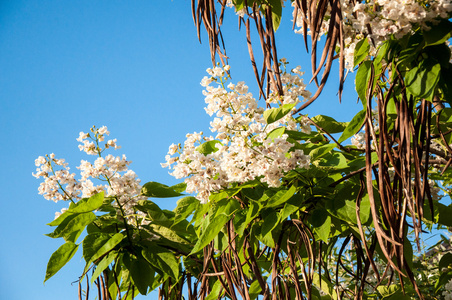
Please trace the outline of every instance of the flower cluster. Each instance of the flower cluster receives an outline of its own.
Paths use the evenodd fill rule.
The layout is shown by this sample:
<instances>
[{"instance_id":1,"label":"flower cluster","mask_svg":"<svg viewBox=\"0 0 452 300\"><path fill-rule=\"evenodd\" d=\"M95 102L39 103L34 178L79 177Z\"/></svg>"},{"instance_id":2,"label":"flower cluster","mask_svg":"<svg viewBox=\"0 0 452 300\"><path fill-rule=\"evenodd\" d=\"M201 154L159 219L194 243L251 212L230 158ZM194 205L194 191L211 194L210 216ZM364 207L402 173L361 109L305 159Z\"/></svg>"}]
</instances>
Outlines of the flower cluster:
<instances>
[{"instance_id":1,"label":"flower cluster","mask_svg":"<svg viewBox=\"0 0 452 300\"><path fill-rule=\"evenodd\" d=\"M79 149L90 155L99 155L93 163L83 160L77 168L80 172L81 177L79 180L75 179L75 173L70 173L69 168L63 159L57 159L54 154L39 157L35 162L37 169L33 176L37 178L44 178L44 182L41 183L38 191L45 199L57 202L61 200L76 202L82 198L87 198L99 192L105 192L107 197L114 197L117 203L126 215L133 213L133 205L143 197L140 194L141 188L140 181L132 170L128 170L131 161L127 161L125 155L115 157L111 153L102 158L102 153L109 148L119 149L115 139L108 140L102 146L101 144L109 134L106 126L99 128L95 127L91 128L91 133L80 132L78 140L80 142ZM95 186L95 182L101 182ZM57 216L62 213L56 213Z\"/></svg>"},{"instance_id":2,"label":"flower cluster","mask_svg":"<svg viewBox=\"0 0 452 300\"><path fill-rule=\"evenodd\" d=\"M354 51L356 44L366 36L372 40L370 52L369 55L374 55L378 46L391 35L400 38L405 35L420 27L425 30L429 29L428 23L435 23L438 18L447 19L452 10L452 1L448 0L423 1L415 0L372 0L354 4L356 1L345 0L341 0L342 19L344 20L344 30L345 60L347 69L352 70L353 68ZM299 8L294 16L298 28L295 33L303 33L303 12ZM330 17L328 12L321 26L320 36L328 31ZM308 34L312 33L308 30Z\"/></svg>"},{"instance_id":3,"label":"flower cluster","mask_svg":"<svg viewBox=\"0 0 452 300\"><path fill-rule=\"evenodd\" d=\"M287 134L268 136L272 131L280 127L290 130L310 132L310 127L303 122L299 123L289 114L268 125L264 116L265 109L258 106L257 101L249 91L244 82L230 83L225 87L226 79L224 69L217 67L213 70L208 69L209 77L204 77L201 83L205 88L204 95L207 106L205 110L211 116L216 115L210 124L212 133L216 133L215 137L211 136L204 136L202 132L186 135L186 140L183 145L171 145L163 167L173 168L171 175L179 179L184 178L187 185L186 191L190 193L197 193L197 198L203 202L207 202L211 193L226 188L233 183L241 183L257 179L271 187L278 187L285 172L297 168L308 168L310 161L309 155L305 155L301 149L294 149L294 145L287 140ZM301 73L299 66L290 73L284 72L282 76L284 87L284 99L273 92L268 99L268 103L298 103L300 98L309 98L310 93L305 90L305 85L300 77ZM211 145L211 151L205 151L206 145ZM213 82L218 82L217 86L209 85Z\"/></svg>"},{"instance_id":4,"label":"flower cluster","mask_svg":"<svg viewBox=\"0 0 452 300\"><path fill-rule=\"evenodd\" d=\"M55 158L55 154L52 154L44 156L40 156L34 161L37 168L33 176L37 178L43 177L45 181L41 183L38 189L39 194L48 200L52 200L55 202L62 200L78 199L80 193L81 185L75 178L75 173L69 173L70 169L64 159L59 159ZM61 168L58 170L55 168Z\"/></svg>"}]
</instances>

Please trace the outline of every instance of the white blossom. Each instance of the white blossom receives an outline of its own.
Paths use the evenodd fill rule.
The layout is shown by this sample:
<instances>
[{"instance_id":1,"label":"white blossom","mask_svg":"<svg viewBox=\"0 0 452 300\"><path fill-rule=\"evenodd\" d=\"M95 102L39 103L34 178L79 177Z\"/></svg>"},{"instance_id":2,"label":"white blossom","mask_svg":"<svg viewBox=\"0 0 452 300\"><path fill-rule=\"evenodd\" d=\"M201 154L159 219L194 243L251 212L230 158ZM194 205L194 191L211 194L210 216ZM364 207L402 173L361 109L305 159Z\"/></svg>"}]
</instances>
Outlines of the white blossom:
<instances>
[{"instance_id":1,"label":"white blossom","mask_svg":"<svg viewBox=\"0 0 452 300\"><path fill-rule=\"evenodd\" d=\"M298 124L290 114L271 124L267 124L263 116L265 109L258 106L257 101L249 91L244 81L233 84L227 84L228 90L219 85L215 87L210 85L206 86L203 92L206 104L206 113L213 117L210 130L215 136L209 136L197 132L186 135L186 139L182 147L172 144L162 166L172 169L171 175L178 179L184 178L187 185L186 192L197 194L197 198L203 202L207 202L211 193L227 187L233 183L238 183L258 179L272 187L278 187L284 174L290 170L297 168L309 168L310 157L301 150L290 151L294 144L288 142L286 134L272 139L267 136L274 129L283 126L290 130L299 130L310 133L310 126L306 124ZM296 103L309 98L311 94L305 89L306 85L300 77L302 73L298 66L295 73L283 73L282 78L285 97L283 103ZM196 150L199 145L212 140L220 141L214 145L218 149L205 155ZM214 77L211 82L215 81L215 76L223 76L224 72L218 69L207 69L208 74ZM277 104L280 98L275 94L271 94L268 101ZM176 153L180 148L180 153Z\"/></svg>"}]
</instances>

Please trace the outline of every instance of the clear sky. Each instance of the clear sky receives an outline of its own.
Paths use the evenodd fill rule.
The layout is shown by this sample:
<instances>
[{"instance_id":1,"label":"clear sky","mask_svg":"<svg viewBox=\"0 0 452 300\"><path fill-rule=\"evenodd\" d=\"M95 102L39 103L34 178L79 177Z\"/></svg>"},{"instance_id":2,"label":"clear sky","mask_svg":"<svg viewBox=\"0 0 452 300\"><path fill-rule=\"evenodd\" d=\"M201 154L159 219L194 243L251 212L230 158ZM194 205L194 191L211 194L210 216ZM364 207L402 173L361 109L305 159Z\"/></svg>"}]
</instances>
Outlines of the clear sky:
<instances>
[{"instance_id":1,"label":"clear sky","mask_svg":"<svg viewBox=\"0 0 452 300\"><path fill-rule=\"evenodd\" d=\"M186 133L196 131L208 131L210 119L204 112L204 101L200 84L206 68L211 67L207 36L203 36L204 44L199 44L192 19L190 0L80 1L15 0L11 1L0 1L0 136L2 140L0 148L3 168L0 173L1 219L0 275L1 299L77 299L77 284L71 285L81 273L83 265L79 254L43 286L46 264L51 254L63 243L43 235L52 230L46 224L53 220L55 212L68 205L46 200L36 193L40 182L31 175L35 170L34 161L38 156L54 152L58 158L65 158L74 173L81 159L89 159L78 150L76 140L80 131L88 131L92 125L107 126L122 148L111 154L124 155L134 163L129 167L137 173L142 182L157 181L168 184L178 183L160 165L171 143L183 142ZM230 10L225 22L224 33L234 82L245 80L252 91L257 92L247 50L244 30L238 32L234 12ZM318 101L303 112L313 116L320 113L337 117L338 121L348 121L362 106L356 103L352 77L348 79L342 105L338 104L336 68L332 70L331 82ZM306 72L305 82L310 80L310 61L303 44L302 37L292 32L291 11L286 11L277 35L279 56L287 58L292 68L300 64ZM174 209L176 200L156 200L164 209ZM255 39L255 52L261 51Z\"/></svg>"}]
</instances>

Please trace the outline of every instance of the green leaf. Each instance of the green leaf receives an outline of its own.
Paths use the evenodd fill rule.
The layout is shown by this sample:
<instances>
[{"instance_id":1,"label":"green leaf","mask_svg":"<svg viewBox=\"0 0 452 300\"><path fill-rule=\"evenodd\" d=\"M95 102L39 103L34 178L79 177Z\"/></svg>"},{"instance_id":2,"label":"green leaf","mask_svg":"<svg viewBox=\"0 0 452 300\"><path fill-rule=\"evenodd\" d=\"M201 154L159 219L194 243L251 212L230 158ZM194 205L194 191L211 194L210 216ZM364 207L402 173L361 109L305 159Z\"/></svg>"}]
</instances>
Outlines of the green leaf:
<instances>
[{"instance_id":1,"label":"green leaf","mask_svg":"<svg viewBox=\"0 0 452 300\"><path fill-rule=\"evenodd\" d=\"M143 249L142 252L143 257L152 265L155 269L167 274L173 278L177 280L179 276L179 263L173 253L166 249L153 244L152 246Z\"/></svg>"},{"instance_id":2,"label":"green leaf","mask_svg":"<svg viewBox=\"0 0 452 300\"><path fill-rule=\"evenodd\" d=\"M367 92L368 82L370 78L371 66L371 62L369 61L364 61L360 66L356 74L355 83L356 81L355 87L359 97L363 103L367 103Z\"/></svg>"},{"instance_id":3,"label":"green leaf","mask_svg":"<svg viewBox=\"0 0 452 300\"><path fill-rule=\"evenodd\" d=\"M262 232L263 228L264 221L262 220L258 222L253 223L251 230L251 231L260 242L271 248L274 248L276 244L275 242L278 238L280 231L280 224L282 223L275 222L274 218L270 219L272 220L267 221L266 227L267 232ZM272 227L273 227L273 230L269 230Z\"/></svg>"},{"instance_id":4,"label":"green leaf","mask_svg":"<svg viewBox=\"0 0 452 300\"><path fill-rule=\"evenodd\" d=\"M209 294L205 299L206 300L214 300L219 298L220 293L222 290L222 286L220 280L217 280L214 285L213 285Z\"/></svg>"},{"instance_id":5,"label":"green leaf","mask_svg":"<svg viewBox=\"0 0 452 300\"><path fill-rule=\"evenodd\" d=\"M201 202L195 211L194 214L190 223L194 223L196 224L203 220L204 219L204 215L208 212L209 208L209 204L201 204Z\"/></svg>"},{"instance_id":6,"label":"green leaf","mask_svg":"<svg viewBox=\"0 0 452 300\"><path fill-rule=\"evenodd\" d=\"M311 161L315 161L315 160L319 159L326 154L331 152L336 146L336 144L330 143L331 144L326 144L316 148L312 150L309 154L311 157Z\"/></svg>"},{"instance_id":7,"label":"green leaf","mask_svg":"<svg viewBox=\"0 0 452 300\"><path fill-rule=\"evenodd\" d=\"M169 187L163 184L156 182L149 182L145 184L144 184L141 190L141 194L148 197L162 198L173 197L181 196L184 195L180 193L175 191L173 187Z\"/></svg>"},{"instance_id":8,"label":"green leaf","mask_svg":"<svg viewBox=\"0 0 452 300\"><path fill-rule=\"evenodd\" d=\"M411 68L413 64L417 66L417 62L415 62L425 45L425 41L424 37L420 34L417 33L412 35L406 35L407 41L398 41L399 44L402 44L402 48L399 54L397 54L398 58L398 65L407 68Z\"/></svg>"},{"instance_id":9,"label":"green leaf","mask_svg":"<svg viewBox=\"0 0 452 300\"><path fill-rule=\"evenodd\" d=\"M241 10L244 6L245 3L244 0L233 0L233 3L236 10ZM249 1L248 4L250 3Z\"/></svg>"},{"instance_id":10,"label":"green leaf","mask_svg":"<svg viewBox=\"0 0 452 300\"><path fill-rule=\"evenodd\" d=\"M273 29L276 31L279 27L281 21L282 13L282 4L280 0L269 0L271 8L272 8L272 19Z\"/></svg>"},{"instance_id":11,"label":"green leaf","mask_svg":"<svg viewBox=\"0 0 452 300\"><path fill-rule=\"evenodd\" d=\"M112 236L110 234L98 233L92 233L94 234L87 235L83 241L83 256L88 266L93 262L113 249L124 239L124 235L121 233L117 233Z\"/></svg>"},{"instance_id":12,"label":"green leaf","mask_svg":"<svg viewBox=\"0 0 452 300\"><path fill-rule=\"evenodd\" d=\"M345 169L349 167L347 160L343 154L339 152L335 152L331 153L328 153L322 157L322 159L319 164L319 166L330 167L328 168L337 169Z\"/></svg>"},{"instance_id":13,"label":"green leaf","mask_svg":"<svg viewBox=\"0 0 452 300\"><path fill-rule=\"evenodd\" d=\"M151 231L172 242L180 244L190 244L190 241L180 236L177 231L176 231L165 226L158 225L154 224L151 224L150 227Z\"/></svg>"},{"instance_id":14,"label":"green leaf","mask_svg":"<svg viewBox=\"0 0 452 300\"><path fill-rule=\"evenodd\" d=\"M321 287L321 290L328 295L329 295L330 298L327 299L337 299L337 294L335 290L334 285L330 280L325 279L325 277L323 276L319 277L318 273L314 271L313 282L312 282L315 286L320 287Z\"/></svg>"},{"instance_id":15,"label":"green leaf","mask_svg":"<svg viewBox=\"0 0 452 300\"><path fill-rule=\"evenodd\" d=\"M44 282L45 282L54 275L71 259L78 249L78 245L72 242L67 242L59 247L51 256L47 265L46 275Z\"/></svg>"},{"instance_id":16,"label":"green leaf","mask_svg":"<svg viewBox=\"0 0 452 300\"><path fill-rule=\"evenodd\" d=\"M284 134L285 130L285 127L278 127L271 131L267 136L267 138L269 138L273 140L280 137Z\"/></svg>"},{"instance_id":17,"label":"green leaf","mask_svg":"<svg viewBox=\"0 0 452 300\"><path fill-rule=\"evenodd\" d=\"M261 232L262 236L265 236L269 234L279 223L279 219L274 209L267 209L262 212L262 214L263 222L261 228Z\"/></svg>"},{"instance_id":18,"label":"green leaf","mask_svg":"<svg viewBox=\"0 0 452 300\"><path fill-rule=\"evenodd\" d=\"M216 140L210 140L212 141L208 141L200 145L196 148L196 151L204 155L207 155L218 151L219 149L215 146L218 144L222 145L222 143L220 141Z\"/></svg>"},{"instance_id":19,"label":"green leaf","mask_svg":"<svg viewBox=\"0 0 452 300\"><path fill-rule=\"evenodd\" d=\"M374 64L381 65L382 60L388 62L391 60L389 56L391 50L393 49L394 45L394 41L392 40L387 40L380 45L382 46L379 46L377 54L374 60Z\"/></svg>"},{"instance_id":20,"label":"green leaf","mask_svg":"<svg viewBox=\"0 0 452 300\"><path fill-rule=\"evenodd\" d=\"M355 67L363 61L369 54L369 52L370 46L367 38L364 38L358 42L355 48L354 53L354 65Z\"/></svg>"},{"instance_id":21,"label":"green leaf","mask_svg":"<svg viewBox=\"0 0 452 300\"><path fill-rule=\"evenodd\" d=\"M252 284L250 285L249 290L249 294L251 299L256 299L260 293L261 293L262 289L260 285L258 280L254 280Z\"/></svg>"},{"instance_id":22,"label":"green leaf","mask_svg":"<svg viewBox=\"0 0 452 300\"><path fill-rule=\"evenodd\" d=\"M300 194L301 193L297 193L286 202L282 210L279 211L278 216L279 220L282 221L286 220L287 217L293 213L300 209L300 203L302 202L303 198Z\"/></svg>"},{"instance_id":23,"label":"green leaf","mask_svg":"<svg viewBox=\"0 0 452 300\"><path fill-rule=\"evenodd\" d=\"M383 298L386 298L394 294L398 291L400 290L400 286L396 285L397 284L393 284L389 286L381 285L377 287L378 292L382 295Z\"/></svg>"},{"instance_id":24,"label":"green leaf","mask_svg":"<svg viewBox=\"0 0 452 300\"><path fill-rule=\"evenodd\" d=\"M423 60L419 65L409 70L406 74L405 82L407 86L408 91L415 96L419 98L423 98L432 99L433 96L440 77L439 75L441 68L439 63L435 63L429 60Z\"/></svg>"},{"instance_id":25,"label":"green leaf","mask_svg":"<svg viewBox=\"0 0 452 300\"><path fill-rule=\"evenodd\" d=\"M348 222L352 224L357 224L356 211L356 199L359 191L357 187L350 184L346 184L336 187L341 190L339 190L336 197L334 199L327 202L325 207L330 214L344 221ZM368 193L362 197L360 205L360 218L362 225L368 222L371 215L370 208L370 202L368 198Z\"/></svg>"},{"instance_id":26,"label":"green leaf","mask_svg":"<svg viewBox=\"0 0 452 300\"><path fill-rule=\"evenodd\" d=\"M328 133L335 133L342 132L346 127L346 123L339 122L337 121L333 118L328 116L322 115L318 115L314 117L313 116L312 121L313 121Z\"/></svg>"},{"instance_id":27,"label":"green leaf","mask_svg":"<svg viewBox=\"0 0 452 300\"><path fill-rule=\"evenodd\" d=\"M266 207L275 207L283 204L287 201L294 195L296 191L296 187L292 184L288 190L281 190L279 191L268 200Z\"/></svg>"},{"instance_id":28,"label":"green leaf","mask_svg":"<svg viewBox=\"0 0 452 300\"><path fill-rule=\"evenodd\" d=\"M171 188L175 191L179 193L183 193L186 189L187 184L184 182L180 182L182 183L179 183L170 187Z\"/></svg>"},{"instance_id":29,"label":"green leaf","mask_svg":"<svg viewBox=\"0 0 452 300\"><path fill-rule=\"evenodd\" d=\"M151 267L149 263L145 259L140 256L136 257L131 257L131 255L124 255L123 261L125 265L130 272L130 275L134 284L138 290L142 295L146 295L149 287L153 284L155 272Z\"/></svg>"},{"instance_id":30,"label":"green leaf","mask_svg":"<svg viewBox=\"0 0 452 300\"><path fill-rule=\"evenodd\" d=\"M89 212L96 210L103 204L104 196L104 192L101 192L94 195L89 198L82 199L74 205L71 205L69 209L62 214L56 219L47 225L51 226L55 226L59 225L68 217L74 214Z\"/></svg>"},{"instance_id":31,"label":"green leaf","mask_svg":"<svg viewBox=\"0 0 452 300\"><path fill-rule=\"evenodd\" d=\"M240 226L235 228L236 233L240 235L242 235L244 231L252 220L254 220L258 215L260 211L261 207L261 206L260 202L250 201L248 209L246 211L246 216L245 221L240 224Z\"/></svg>"},{"instance_id":32,"label":"green leaf","mask_svg":"<svg viewBox=\"0 0 452 300\"><path fill-rule=\"evenodd\" d=\"M357 113L353 118L348 124L344 130L338 141L340 143L341 143L351 137L355 134L362 128L366 114L366 110L364 109Z\"/></svg>"},{"instance_id":33,"label":"green leaf","mask_svg":"<svg viewBox=\"0 0 452 300\"><path fill-rule=\"evenodd\" d=\"M448 267L452 266L452 253L446 253L441 259L439 263L439 270L442 270L444 268L450 268Z\"/></svg>"},{"instance_id":34,"label":"green leaf","mask_svg":"<svg viewBox=\"0 0 452 300\"><path fill-rule=\"evenodd\" d=\"M70 215L64 219L60 225L51 233L46 235L53 238L57 238L62 237L66 239L64 240L70 239L74 242L80 233L84 230L85 226L91 223L96 219L96 215L91 212L86 212L88 213L74 214ZM74 237L73 233L77 233Z\"/></svg>"},{"instance_id":35,"label":"green leaf","mask_svg":"<svg viewBox=\"0 0 452 300\"><path fill-rule=\"evenodd\" d=\"M117 257L118 253L117 251L111 251L99 262L95 268L95 270L91 278L91 283L93 283L101 274L114 260Z\"/></svg>"},{"instance_id":36,"label":"green leaf","mask_svg":"<svg viewBox=\"0 0 452 300\"><path fill-rule=\"evenodd\" d=\"M223 214L221 214L217 216L212 220L208 220L206 228L202 230L201 235L200 235L198 240L189 255L196 253L202 249L210 243L218 234L226 223L229 221L232 216L228 216Z\"/></svg>"},{"instance_id":37,"label":"green leaf","mask_svg":"<svg viewBox=\"0 0 452 300\"><path fill-rule=\"evenodd\" d=\"M194 197L185 197L177 201L177 207L175 208L175 212L174 225L175 225L184 220L196 210L200 204L199 200Z\"/></svg>"},{"instance_id":38,"label":"green leaf","mask_svg":"<svg viewBox=\"0 0 452 300\"><path fill-rule=\"evenodd\" d=\"M294 103L290 104L285 104L278 108L274 108L266 110L265 110L263 114L265 121L269 124L273 123L279 120L289 113L296 104L297 103Z\"/></svg>"},{"instance_id":39,"label":"green leaf","mask_svg":"<svg viewBox=\"0 0 452 300\"><path fill-rule=\"evenodd\" d=\"M310 217L310 223L313 228L313 231L317 234L320 239L326 243L328 243L328 239L330 235L332 227L331 226L331 217L328 212L324 209L320 208L313 211Z\"/></svg>"},{"instance_id":40,"label":"green leaf","mask_svg":"<svg viewBox=\"0 0 452 300\"><path fill-rule=\"evenodd\" d=\"M423 36L425 40L427 46L443 44L445 42L451 37L452 28L452 24L450 21L443 19L437 24L433 26L432 27L428 32L424 32Z\"/></svg>"},{"instance_id":41,"label":"green leaf","mask_svg":"<svg viewBox=\"0 0 452 300\"><path fill-rule=\"evenodd\" d=\"M161 210L159 206L153 202L148 200L140 200L137 205L135 205L136 208L141 211L146 213L148 218L152 223L169 227L173 224L173 221L169 219L166 213L170 212L168 213L174 214L173 212L165 211Z\"/></svg>"},{"instance_id":42,"label":"green leaf","mask_svg":"<svg viewBox=\"0 0 452 300\"><path fill-rule=\"evenodd\" d=\"M83 199L76 203L77 204L73 207L69 208L67 212L72 213L78 213L91 212L97 209L103 204L104 198L104 192L101 192L94 195L87 199Z\"/></svg>"}]
</instances>

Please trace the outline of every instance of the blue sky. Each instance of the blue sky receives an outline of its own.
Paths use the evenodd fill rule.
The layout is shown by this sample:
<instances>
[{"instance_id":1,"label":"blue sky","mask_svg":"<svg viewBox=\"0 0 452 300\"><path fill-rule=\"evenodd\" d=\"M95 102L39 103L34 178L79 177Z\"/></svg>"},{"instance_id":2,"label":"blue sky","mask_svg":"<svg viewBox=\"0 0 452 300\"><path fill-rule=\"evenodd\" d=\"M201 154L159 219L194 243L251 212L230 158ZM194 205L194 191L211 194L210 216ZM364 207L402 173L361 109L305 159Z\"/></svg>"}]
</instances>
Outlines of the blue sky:
<instances>
[{"instance_id":1,"label":"blue sky","mask_svg":"<svg viewBox=\"0 0 452 300\"><path fill-rule=\"evenodd\" d=\"M0 125L2 168L0 179L2 214L1 220L0 279L3 299L77 299L77 284L71 285L82 271L83 265L79 255L56 275L43 285L46 266L49 256L63 243L43 235L52 231L45 224L53 220L54 213L67 205L46 200L36 193L40 181L30 175L35 170L34 161L38 156L53 152L59 158L65 158L74 173L81 159L88 159L78 149L76 140L80 131L88 131L90 127L106 125L122 147L111 154L120 155L124 153L134 163L129 167L137 173L142 182L157 181L168 184L178 183L160 165L171 143L183 142L186 133L196 131L208 131L210 119L204 112L204 102L200 80L211 65L207 36L203 36L203 44L199 44L191 16L190 0L82 1L0 1ZM234 81L247 81L251 91L257 92L247 50L244 30L237 32L237 19L231 9L225 21L224 33ZM353 87L353 78L348 78L342 106L338 103L336 73L334 69L329 83L321 98L304 112L313 116L320 113L336 117L340 121L348 121L360 108ZM286 11L277 35L279 56L287 58L292 68L300 64L306 72L305 82L309 82L310 62L303 44L302 37L293 33L290 12ZM156 200L163 208L174 209L176 200ZM261 51L255 39L255 53Z\"/></svg>"}]
</instances>

